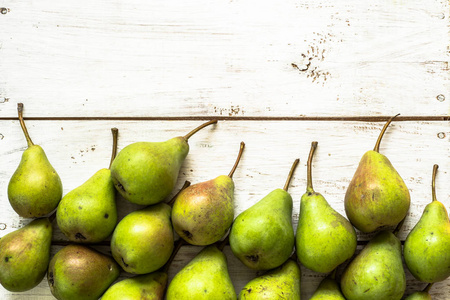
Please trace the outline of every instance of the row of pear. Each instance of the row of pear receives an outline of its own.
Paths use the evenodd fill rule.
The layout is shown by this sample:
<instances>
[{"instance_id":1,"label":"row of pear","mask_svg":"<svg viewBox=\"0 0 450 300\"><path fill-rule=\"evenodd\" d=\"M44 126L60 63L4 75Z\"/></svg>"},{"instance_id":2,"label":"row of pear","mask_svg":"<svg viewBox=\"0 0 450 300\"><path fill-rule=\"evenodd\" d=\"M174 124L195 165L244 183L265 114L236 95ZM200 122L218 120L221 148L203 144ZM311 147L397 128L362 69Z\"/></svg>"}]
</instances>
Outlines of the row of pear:
<instances>
[{"instance_id":1,"label":"row of pear","mask_svg":"<svg viewBox=\"0 0 450 300\"><path fill-rule=\"evenodd\" d=\"M112 130L114 143L110 169L102 169L82 185L62 197L62 184L56 172L47 160L41 147L34 145L28 134L22 117L23 105L18 104L19 120L28 144L21 161L8 186L8 195L11 205L19 215L26 217L38 217L49 213L57 207L56 215L58 226L70 240L80 243L93 243L106 239L112 232L111 249L114 259L125 271L135 274L148 274L166 266L174 254L173 228L186 242L196 245L210 245L220 240L230 228L229 242L234 254L248 267L258 270L280 268L288 259L295 245L298 260L311 270L323 273L331 272L339 265L353 256L356 248L356 234L352 225L364 232L372 232L383 226L398 224L405 218L410 202L408 189L387 158L378 152L381 139L393 117L384 126L373 151L368 151L363 157L346 193L345 208L350 222L329 206L324 197L312 189L311 161L318 142L313 142L308 162L307 192L302 197L300 215L296 238L291 223L292 199L287 190L298 160L294 162L284 189L274 190L256 204L242 213L234 220L233 204L234 188L232 177L244 149L244 143L241 144L237 160L228 176L222 175L212 180L187 187L174 197L172 203L162 203L172 190L177 180L179 170L189 150L188 139L199 130L218 121L207 122L184 136L158 143L142 142L130 144L116 155L117 129ZM365 297L400 299L405 289L404 271L392 270L394 288L378 284L379 278L365 283L355 281L354 273L368 271L356 267L356 271L343 273L351 273L352 279L341 289L348 299L359 299L361 293ZM409 236L405 245L405 259L413 275L424 282L435 282L449 277L449 255L431 259L429 254L423 255L416 244L407 252ZM0 281L9 290L26 290L40 282L45 273L23 279L24 268L29 270L29 264L20 269L12 263L20 259L0 250L0 257L5 257L5 267L1 266ZM77 293L66 286L71 281L56 274L66 274L72 260L59 252L50 263L47 277L53 294L59 299L66 299L61 290L71 295ZM117 224L117 213L115 205L115 188L130 202L151 206L130 214ZM449 247L449 230L441 232L437 243L442 248ZM179 289L169 288L168 298L174 290L172 299L183 299ZM42 203L43 199L57 199L55 207ZM217 291L200 290L210 300ZM182 285L192 293L192 283L182 280ZM119 274L113 264L108 262L110 274ZM400 248L400 243L396 237L384 236L385 241L395 240ZM12 276L11 270L21 274L21 280ZM415 240L425 240L421 231ZM381 270L380 278L386 277L386 270ZM448 228L448 216L443 206L447 220L444 227ZM13 242L8 242L13 247L19 248ZM51 235L45 240L51 243ZM435 196L433 183L433 201ZM144 232L138 228L147 228ZM2 276L7 271L9 276ZM194 286L199 286L197 279Z\"/></svg>"}]
</instances>

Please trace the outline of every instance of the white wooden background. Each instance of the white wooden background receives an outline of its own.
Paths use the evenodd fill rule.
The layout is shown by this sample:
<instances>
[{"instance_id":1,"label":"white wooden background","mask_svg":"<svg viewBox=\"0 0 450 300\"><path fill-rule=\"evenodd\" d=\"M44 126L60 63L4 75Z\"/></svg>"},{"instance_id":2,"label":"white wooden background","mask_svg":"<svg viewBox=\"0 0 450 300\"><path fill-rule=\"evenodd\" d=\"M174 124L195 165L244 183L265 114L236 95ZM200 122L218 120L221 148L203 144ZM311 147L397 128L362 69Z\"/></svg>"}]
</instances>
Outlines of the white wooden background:
<instances>
[{"instance_id":1,"label":"white wooden background","mask_svg":"<svg viewBox=\"0 0 450 300\"><path fill-rule=\"evenodd\" d=\"M241 0L193 1L86 1L32 1L0 0L0 237L19 228L31 221L17 216L9 205L6 188L26 146L17 118L16 104L23 101L25 107L24 114L32 140L44 148L51 162L62 178L65 193L79 185L99 169L108 166L111 146L110 127L119 127L119 149L134 141L160 141L184 134L207 119L218 118L219 123L200 132L190 139L191 152L181 170L178 187L187 179L194 183L207 180L228 172L234 160L241 140L246 142L246 149L239 167L234 176L236 187L235 215L252 205L273 189L282 187L294 158L301 159L290 188L294 201L293 226L297 225L300 198L306 187L306 161L311 141L319 141L313 168L314 188L323 194L335 209L344 214L343 200L346 188L364 152L372 148L383 124L390 116L401 113L388 130L381 145L381 152L389 157L411 191L412 206L399 237L403 240L418 220L425 206L431 199L431 175L433 163L440 164L437 179L437 198L450 209L450 147L449 2L444 0L379 0L369 1L351 0L319 1L305 0L266 1ZM257 274L238 261L226 246L230 273L237 292ZM53 299L45 279L39 286L25 293L11 293L0 287L0 299ZM302 299L310 297L324 275L312 272L302 267ZM170 270L170 278L200 251L200 247L186 246L180 250ZM450 299L450 278L432 287L432 299ZM407 295L425 287L407 271ZM119 198L120 218L138 208ZM67 241L55 226L53 254ZM372 235L359 235L361 249ZM108 251L108 247L99 245L98 249Z\"/></svg>"}]
</instances>

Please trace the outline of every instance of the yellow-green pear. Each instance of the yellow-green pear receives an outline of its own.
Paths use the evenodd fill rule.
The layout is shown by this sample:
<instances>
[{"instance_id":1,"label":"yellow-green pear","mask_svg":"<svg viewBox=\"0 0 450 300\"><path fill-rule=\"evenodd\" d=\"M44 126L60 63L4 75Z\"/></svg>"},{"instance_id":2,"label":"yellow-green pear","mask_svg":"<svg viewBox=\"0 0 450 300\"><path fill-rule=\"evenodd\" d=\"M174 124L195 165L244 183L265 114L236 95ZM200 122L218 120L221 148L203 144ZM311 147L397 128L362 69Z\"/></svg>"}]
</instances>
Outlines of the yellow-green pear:
<instances>
[{"instance_id":1,"label":"yellow-green pear","mask_svg":"<svg viewBox=\"0 0 450 300\"><path fill-rule=\"evenodd\" d=\"M300 208L300 212L296 236L296 251L298 259L305 267L316 272L325 273L330 272L343 262L352 257L356 249L357 243L357 239L355 230L349 221L331 207L324 197L319 193L315 192L312 185L312 159L318 143L312 142L307 166L307 188L301 199Z\"/></svg>"},{"instance_id":2,"label":"yellow-green pear","mask_svg":"<svg viewBox=\"0 0 450 300\"><path fill-rule=\"evenodd\" d=\"M240 300L265 300L278 299L301 300L301 295L300 287L301 279L301 270L295 261L289 258L284 264L248 282L241 291L238 298Z\"/></svg>"},{"instance_id":3,"label":"yellow-green pear","mask_svg":"<svg viewBox=\"0 0 450 300\"><path fill-rule=\"evenodd\" d=\"M77 244L73 244L64 247L56 253L50 262L47 274L47 278L52 295L59 300L97 300L118 277L120 272L120 268L112 258L89 247Z\"/></svg>"},{"instance_id":4,"label":"yellow-green pear","mask_svg":"<svg viewBox=\"0 0 450 300\"><path fill-rule=\"evenodd\" d=\"M28 147L23 153L20 163L10 180L8 186L8 198L12 207L20 216L28 218L33 217L41 217L50 213L57 207L63 192L62 184L59 176L49 161L42 147L33 143L29 135L23 119L23 104L18 102L18 114L21 127L27 141Z\"/></svg>"},{"instance_id":5,"label":"yellow-green pear","mask_svg":"<svg viewBox=\"0 0 450 300\"><path fill-rule=\"evenodd\" d=\"M223 242L219 248L215 245L208 246L201 251L183 268L178 272L170 283L168 287L166 298L168 300L196 300L209 299L232 300L236 300L236 294L228 272L227 259L221 250L225 244Z\"/></svg>"},{"instance_id":6,"label":"yellow-green pear","mask_svg":"<svg viewBox=\"0 0 450 300\"><path fill-rule=\"evenodd\" d=\"M5 289L14 292L21 292L29 290L38 285L44 277L50 260L50 250L52 234L52 226L51 222L54 217L49 218L43 218L37 219L17 230L6 235L0 239L0 282Z\"/></svg>"},{"instance_id":7,"label":"yellow-green pear","mask_svg":"<svg viewBox=\"0 0 450 300\"><path fill-rule=\"evenodd\" d=\"M294 231L292 225L292 214L293 204L291 195L288 192L288 187L299 160L297 158L292 166L287 180L283 189L275 189L255 204L240 214L233 223L230 233L230 246L235 256L243 263L250 268L258 270L268 270L278 267L284 263L292 254L295 241Z\"/></svg>"},{"instance_id":8,"label":"yellow-green pear","mask_svg":"<svg viewBox=\"0 0 450 300\"><path fill-rule=\"evenodd\" d=\"M338 284L335 279L336 272L336 268L330 275L323 279L316 290L312 296L309 300L346 300L343 295Z\"/></svg>"},{"instance_id":9,"label":"yellow-green pear","mask_svg":"<svg viewBox=\"0 0 450 300\"><path fill-rule=\"evenodd\" d=\"M66 194L59 203L57 211L57 222L60 229L69 240L80 243L95 243L105 240L113 231L117 223L117 212L115 195L116 191L112 179L110 169L105 168L98 171L83 184ZM117 145L118 128L112 128L113 140L113 148L110 166L114 159Z\"/></svg>"},{"instance_id":10,"label":"yellow-green pear","mask_svg":"<svg viewBox=\"0 0 450 300\"><path fill-rule=\"evenodd\" d=\"M163 142L136 142L129 145L122 149L118 154L111 167L111 173L116 188L124 198L133 203L144 205L149 205L158 203L164 200L172 191L177 181L179 171L189 151L188 139L199 130L211 124L217 123L217 120L212 120L198 127L184 136L176 137Z\"/></svg>"},{"instance_id":11,"label":"yellow-green pear","mask_svg":"<svg viewBox=\"0 0 450 300\"><path fill-rule=\"evenodd\" d=\"M171 256L168 262L159 270L150 274L140 275L122 280L108 288L100 300L133 300L137 299L142 300L163 300L168 282L168 270L171 263L176 254L183 244L184 240L183 239L179 239Z\"/></svg>"},{"instance_id":12,"label":"yellow-green pear","mask_svg":"<svg viewBox=\"0 0 450 300\"><path fill-rule=\"evenodd\" d=\"M111 240L111 251L114 258L125 271L134 274L146 274L157 270L163 266L168 260L173 250L174 244L174 237L173 230L170 218L171 207L165 203L159 203L131 213L126 216L119 222L114 230Z\"/></svg>"},{"instance_id":13,"label":"yellow-green pear","mask_svg":"<svg viewBox=\"0 0 450 300\"><path fill-rule=\"evenodd\" d=\"M444 205L436 199L435 181L438 165L434 165L433 169L432 184L432 202L427 205L419 221L408 235L404 245L404 258L408 268L415 278L424 282L432 283L444 280L450 276L450 220L446 209Z\"/></svg>"},{"instance_id":14,"label":"yellow-green pear","mask_svg":"<svg viewBox=\"0 0 450 300\"><path fill-rule=\"evenodd\" d=\"M432 287L433 283L431 283L427 285L427 287L422 291L414 292L414 293L405 298L405 300L432 300L432 298L430 294L429 293L430 288Z\"/></svg>"},{"instance_id":15,"label":"yellow-green pear","mask_svg":"<svg viewBox=\"0 0 450 300\"><path fill-rule=\"evenodd\" d=\"M233 167L228 176L221 175L214 179L208 181L195 184L183 190L176 198L173 207L171 216L174 228L177 234L190 244L197 245L208 245L219 241L229 229L234 219L234 184L232 177L240 160L245 144L241 141L239 154Z\"/></svg>"},{"instance_id":16,"label":"yellow-green pear","mask_svg":"<svg viewBox=\"0 0 450 300\"><path fill-rule=\"evenodd\" d=\"M388 126L396 116L394 116L385 124L379 136L373 151L368 151L364 154L354 175L347 189L345 197L345 210L348 218L353 225L361 231L367 233L372 232L384 226L396 226L406 215L410 205L410 196L408 188L401 177L391 163L387 157L379 153L379 148L381 140Z\"/></svg>"},{"instance_id":17,"label":"yellow-green pear","mask_svg":"<svg viewBox=\"0 0 450 300\"><path fill-rule=\"evenodd\" d=\"M399 239L395 235L403 222L401 222L394 232L384 231L379 232L364 248L353 260L346 268L341 278L341 290L347 300L378 300L383 299L396 300L400 300L405 292L406 286L405 272L403 268L401 244Z\"/></svg>"}]
</instances>

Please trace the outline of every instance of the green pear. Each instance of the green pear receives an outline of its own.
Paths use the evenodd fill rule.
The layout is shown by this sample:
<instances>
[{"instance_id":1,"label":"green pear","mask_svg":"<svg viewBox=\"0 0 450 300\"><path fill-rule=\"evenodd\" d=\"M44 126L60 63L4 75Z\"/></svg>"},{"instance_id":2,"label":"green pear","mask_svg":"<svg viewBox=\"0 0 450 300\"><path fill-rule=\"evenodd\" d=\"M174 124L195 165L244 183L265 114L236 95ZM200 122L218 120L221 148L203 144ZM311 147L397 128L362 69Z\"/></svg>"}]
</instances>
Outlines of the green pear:
<instances>
[{"instance_id":1,"label":"green pear","mask_svg":"<svg viewBox=\"0 0 450 300\"><path fill-rule=\"evenodd\" d=\"M50 260L50 250L52 234L52 226L50 218L40 218L17 230L6 235L0 239L0 282L5 289L14 292L21 292L29 290L38 285L44 277Z\"/></svg>"},{"instance_id":2,"label":"green pear","mask_svg":"<svg viewBox=\"0 0 450 300\"><path fill-rule=\"evenodd\" d=\"M125 279L111 286L104 294L100 300L132 300L136 299L143 300L163 300L168 280L168 270L171 263L176 254L181 247L184 241L183 239L179 239L169 260L161 270L148 274L135 276L131 278Z\"/></svg>"},{"instance_id":3,"label":"green pear","mask_svg":"<svg viewBox=\"0 0 450 300\"><path fill-rule=\"evenodd\" d=\"M325 279L323 279L316 290L312 296L309 300L346 300L342 294L339 285L335 280L336 268L329 277L328 275Z\"/></svg>"},{"instance_id":4,"label":"green pear","mask_svg":"<svg viewBox=\"0 0 450 300\"><path fill-rule=\"evenodd\" d=\"M435 181L438 165L434 165L433 169L432 190L432 202L427 205L419 221L408 235L404 245L404 258L408 268L415 278L421 281L431 283L444 280L450 276L450 222L447 211L444 205L436 199L435 185Z\"/></svg>"},{"instance_id":5,"label":"green pear","mask_svg":"<svg viewBox=\"0 0 450 300\"><path fill-rule=\"evenodd\" d=\"M415 292L404 299L407 300L432 300L432 298L430 294L429 293L430 288L432 287L433 283L431 283L427 285L427 286L423 291Z\"/></svg>"},{"instance_id":6,"label":"green pear","mask_svg":"<svg viewBox=\"0 0 450 300\"><path fill-rule=\"evenodd\" d=\"M346 299L351 300L378 300L383 299L396 300L400 300L405 292L406 284L405 273L403 268L401 250L401 244L399 240L393 233L386 231L381 231L374 237L346 268L341 278L341 289Z\"/></svg>"},{"instance_id":7,"label":"green pear","mask_svg":"<svg viewBox=\"0 0 450 300\"><path fill-rule=\"evenodd\" d=\"M258 270L266 270L275 268L280 266L289 258L292 253L295 241L294 231L292 225L292 215L293 203L291 195L288 192L288 187L295 169L299 161L297 158L294 162L287 180L284 189L275 189L258 202L240 214L233 223L230 233L230 246L234 255L243 263L250 268Z\"/></svg>"},{"instance_id":8,"label":"green pear","mask_svg":"<svg viewBox=\"0 0 450 300\"><path fill-rule=\"evenodd\" d=\"M26 128L23 118L23 104L18 102L18 113L20 124L28 144L28 148L24 151L19 165L9 181L8 188L8 195L9 201L12 207L20 216L29 218L32 217L41 217L50 213L57 207L61 199L63 191L61 180L59 176L49 161L42 147L33 143Z\"/></svg>"},{"instance_id":9,"label":"green pear","mask_svg":"<svg viewBox=\"0 0 450 300\"><path fill-rule=\"evenodd\" d=\"M410 204L410 196L409 191L406 185L387 157L379 153L379 148L381 140L388 126L396 116L394 116L385 124L378 138L377 142L373 151L367 151L363 156L346 192L345 199L345 210L348 218L353 225L361 231L366 233L373 232L379 228L386 226L394 226L400 222L407 214Z\"/></svg>"},{"instance_id":10,"label":"green pear","mask_svg":"<svg viewBox=\"0 0 450 300\"><path fill-rule=\"evenodd\" d=\"M56 299L63 300L97 300L112 283L118 278L120 271L119 267L112 258L93 249L82 245L73 244L64 247L56 253L50 262L47 274L47 278L51 292Z\"/></svg>"},{"instance_id":11,"label":"green pear","mask_svg":"<svg viewBox=\"0 0 450 300\"><path fill-rule=\"evenodd\" d=\"M234 218L234 184L232 177L241 157L245 144L241 141L239 154L233 167L228 176L221 175L214 179L208 181L195 184L183 190L176 198L173 207L171 216L174 228L177 234L190 244L197 245L208 245L217 242L225 235L232 223Z\"/></svg>"},{"instance_id":12,"label":"green pear","mask_svg":"<svg viewBox=\"0 0 450 300\"><path fill-rule=\"evenodd\" d=\"M331 207L324 197L319 193L315 192L312 185L312 159L318 142L312 142L308 163L307 188L301 199L300 210L296 239L296 250L299 261L306 267L316 272L325 273L330 272L343 262L352 257L356 249L357 243L357 239L355 230L349 221Z\"/></svg>"},{"instance_id":13,"label":"green pear","mask_svg":"<svg viewBox=\"0 0 450 300\"><path fill-rule=\"evenodd\" d=\"M300 290L301 274L300 268L294 260L288 259L284 264L277 268L268 272L263 275L256 278L247 283L241 291L238 298L240 300L288 299L293 300L300 300L301 294Z\"/></svg>"},{"instance_id":14,"label":"green pear","mask_svg":"<svg viewBox=\"0 0 450 300\"><path fill-rule=\"evenodd\" d=\"M81 243L93 243L105 240L113 231L117 222L117 213L115 195L115 190L111 175L111 170L105 168L98 171L83 184L66 194L59 203L57 211L57 222L60 229L69 240ZM118 130L117 128L112 128L113 138L113 147L111 164L116 153Z\"/></svg>"},{"instance_id":15,"label":"green pear","mask_svg":"<svg viewBox=\"0 0 450 300\"><path fill-rule=\"evenodd\" d=\"M188 139L199 130L211 124L217 123L217 120L212 120L196 128L185 136L176 137L163 142L138 142L128 145L119 152L111 167L111 173L116 188L124 198L133 203L144 205L149 205L158 203L164 200L172 191L177 181L179 171L189 151Z\"/></svg>"},{"instance_id":16,"label":"green pear","mask_svg":"<svg viewBox=\"0 0 450 300\"><path fill-rule=\"evenodd\" d=\"M157 270L163 266L169 258L173 250L174 244L174 239L173 230L170 218L171 211L171 207L165 203L160 203L131 213L124 217L117 225L113 233L111 240L111 251L114 258L125 271L134 274L146 274Z\"/></svg>"},{"instance_id":17,"label":"green pear","mask_svg":"<svg viewBox=\"0 0 450 300\"><path fill-rule=\"evenodd\" d=\"M142 300L155 300L164 299L165 289L167 285L168 277L167 273L161 272L155 272L143 275L139 275L132 278L125 279L111 286L102 297L101 300L133 300L137 299Z\"/></svg>"},{"instance_id":18,"label":"green pear","mask_svg":"<svg viewBox=\"0 0 450 300\"><path fill-rule=\"evenodd\" d=\"M210 299L231 300L236 299L236 294L228 272L227 261L226 257L216 245L210 245L205 248L198 254L182 269L178 272L170 283L168 287L166 300L191 300Z\"/></svg>"}]
</instances>

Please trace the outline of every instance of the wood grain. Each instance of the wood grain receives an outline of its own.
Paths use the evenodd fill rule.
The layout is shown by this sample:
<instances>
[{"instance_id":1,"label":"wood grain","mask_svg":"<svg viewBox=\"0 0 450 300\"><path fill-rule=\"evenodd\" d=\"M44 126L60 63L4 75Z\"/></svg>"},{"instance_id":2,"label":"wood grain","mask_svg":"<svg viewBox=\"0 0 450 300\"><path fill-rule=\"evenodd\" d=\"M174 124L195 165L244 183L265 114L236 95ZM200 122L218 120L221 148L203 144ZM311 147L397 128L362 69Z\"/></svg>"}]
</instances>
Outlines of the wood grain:
<instances>
[{"instance_id":1,"label":"wood grain","mask_svg":"<svg viewBox=\"0 0 450 300\"><path fill-rule=\"evenodd\" d=\"M431 198L431 176L433 163L440 164L437 179L437 198L449 208L450 150L449 2L444 0L376 0L372 1L344 0L329 1L317 0L258 1L254 0L130 1L103 0L31 1L4 0L0 4L0 187L0 237L21 227L31 220L17 217L7 201L6 187L26 145L17 120L16 103L25 102L24 115L34 141L43 146L50 160L62 178L65 193L82 183L97 170L108 166L111 146L110 127L119 127L119 148L136 141L161 141L185 133L205 120L218 117L220 123L195 135L190 141L190 153L180 172L177 188L186 180L201 182L229 172L242 139L247 146L241 163L234 176L236 187L235 211L236 215L255 203L270 191L283 185L294 158L301 158L290 188L294 200L293 227L297 224L300 198L306 187L306 161L311 141L319 141L313 168L314 186L342 215L345 190L364 152L372 148L385 119L400 112L400 117L391 125L381 145L381 152L389 157L410 189L412 204L400 236L403 242ZM230 273L237 292L257 274L243 266L226 247ZM11 293L0 287L0 299L53 300L45 279L39 286L25 293ZM324 276L302 268L302 299L308 299ZM200 251L199 247L187 246L182 248L169 272L170 278ZM434 300L447 300L450 293L450 278L435 285L431 291ZM68 242L55 225L52 254ZM139 208L118 197L119 217ZM407 294L425 287L407 272ZM373 235L359 234L359 250ZM108 240L97 249L108 252Z\"/></svg>"},{"instance_id":2,"label":"wood grain","mask_svg":"<svg viewBox=\"0 0 450 300\"><path fill-rule=\"evenodd\" d=\"M7 102L26 101L28 107L27 116L51 117L104 116L164 117L179 116L266 116L270 117L384 115L443 116L449 114L448 23L449 2L443 1L392 1L378 0L365 3L355 0L327 1L289 0L282 3L265 1L188 1L126 1L66 1L58 3L46 0L32 3L7 1L8 14L0 15L0 24L3 33L0 41L0 101L5 102L0 109L0 116L16 116L15 107ZM54 103L71 103L71 110Z\"/></svg>"},{"instance_id":3,"label":"wood grain","mask_svg":"<svg viewBox=\"0 0 450 300\"><path fill-rule=\"evenodd\" d=\"M296 158L300 158L300 164L295 173L290 190L294 200L293 225L296 229L299 210L299 201L306 188L306 161L311 141L316 140L320 143L314 161L313 178L316 191L321 192L336 210L345 215L343 200L346 188L363 153L372 148L384 122L333 122L299 121L223 121L198 133L190 139L190 153L180 172L178 187L187 179L194 183L208 180L222 174L227 174L233 163L241 140L247 144L241 163L234 176L235 186L235 211L236 215L255 203L273 189L283 186L291 164ZM135 141L160 141L186 133L202 122L196 121L84 121L27 121L29 132L35 142L45 149L50 160L62 178L65 193L82 183L97 170L108 166L111 149L110 127L119 127L119 149ZM435 162L440 165L437 181L437 196L448 208L450 196L446 183L450 180L450 168L448 135L450 134L447 122L405 122L393 122L382 142L380 152L388 156L409 187L412 201L410 212L399 237L403 240L420 217L424 207L431 199L431 176L432 166ZM6 186L26 146L18 121L0 121L0 128L4 129L0 155L3 167L0 173L0 186ZM10 207L7 200L6 190L2 190L0 196L4 201L0 202L1 219L0 223L4 224L3 235L29 223L28 219L19 218ZM229 255L231 276L238 290L255 274ZM303 281L304 296L310 295L323 276L304 269ZM119 218L143 206L133 205L118 197ZM180 256L174 264L175 271L194 256L192 249ZM56 227L53 240L56 245L65 244L66 239ZM409 292L422 286L409 276ZM447 279L435 293L450 292ZM359 234L359 240L364 244L374 234ZM41 293L39 289L21 296L25 297ZM437 137L440 132L446 134L445 138ZM45 284L40 285L45 291Z\"/></svg>"}]
</instances>

